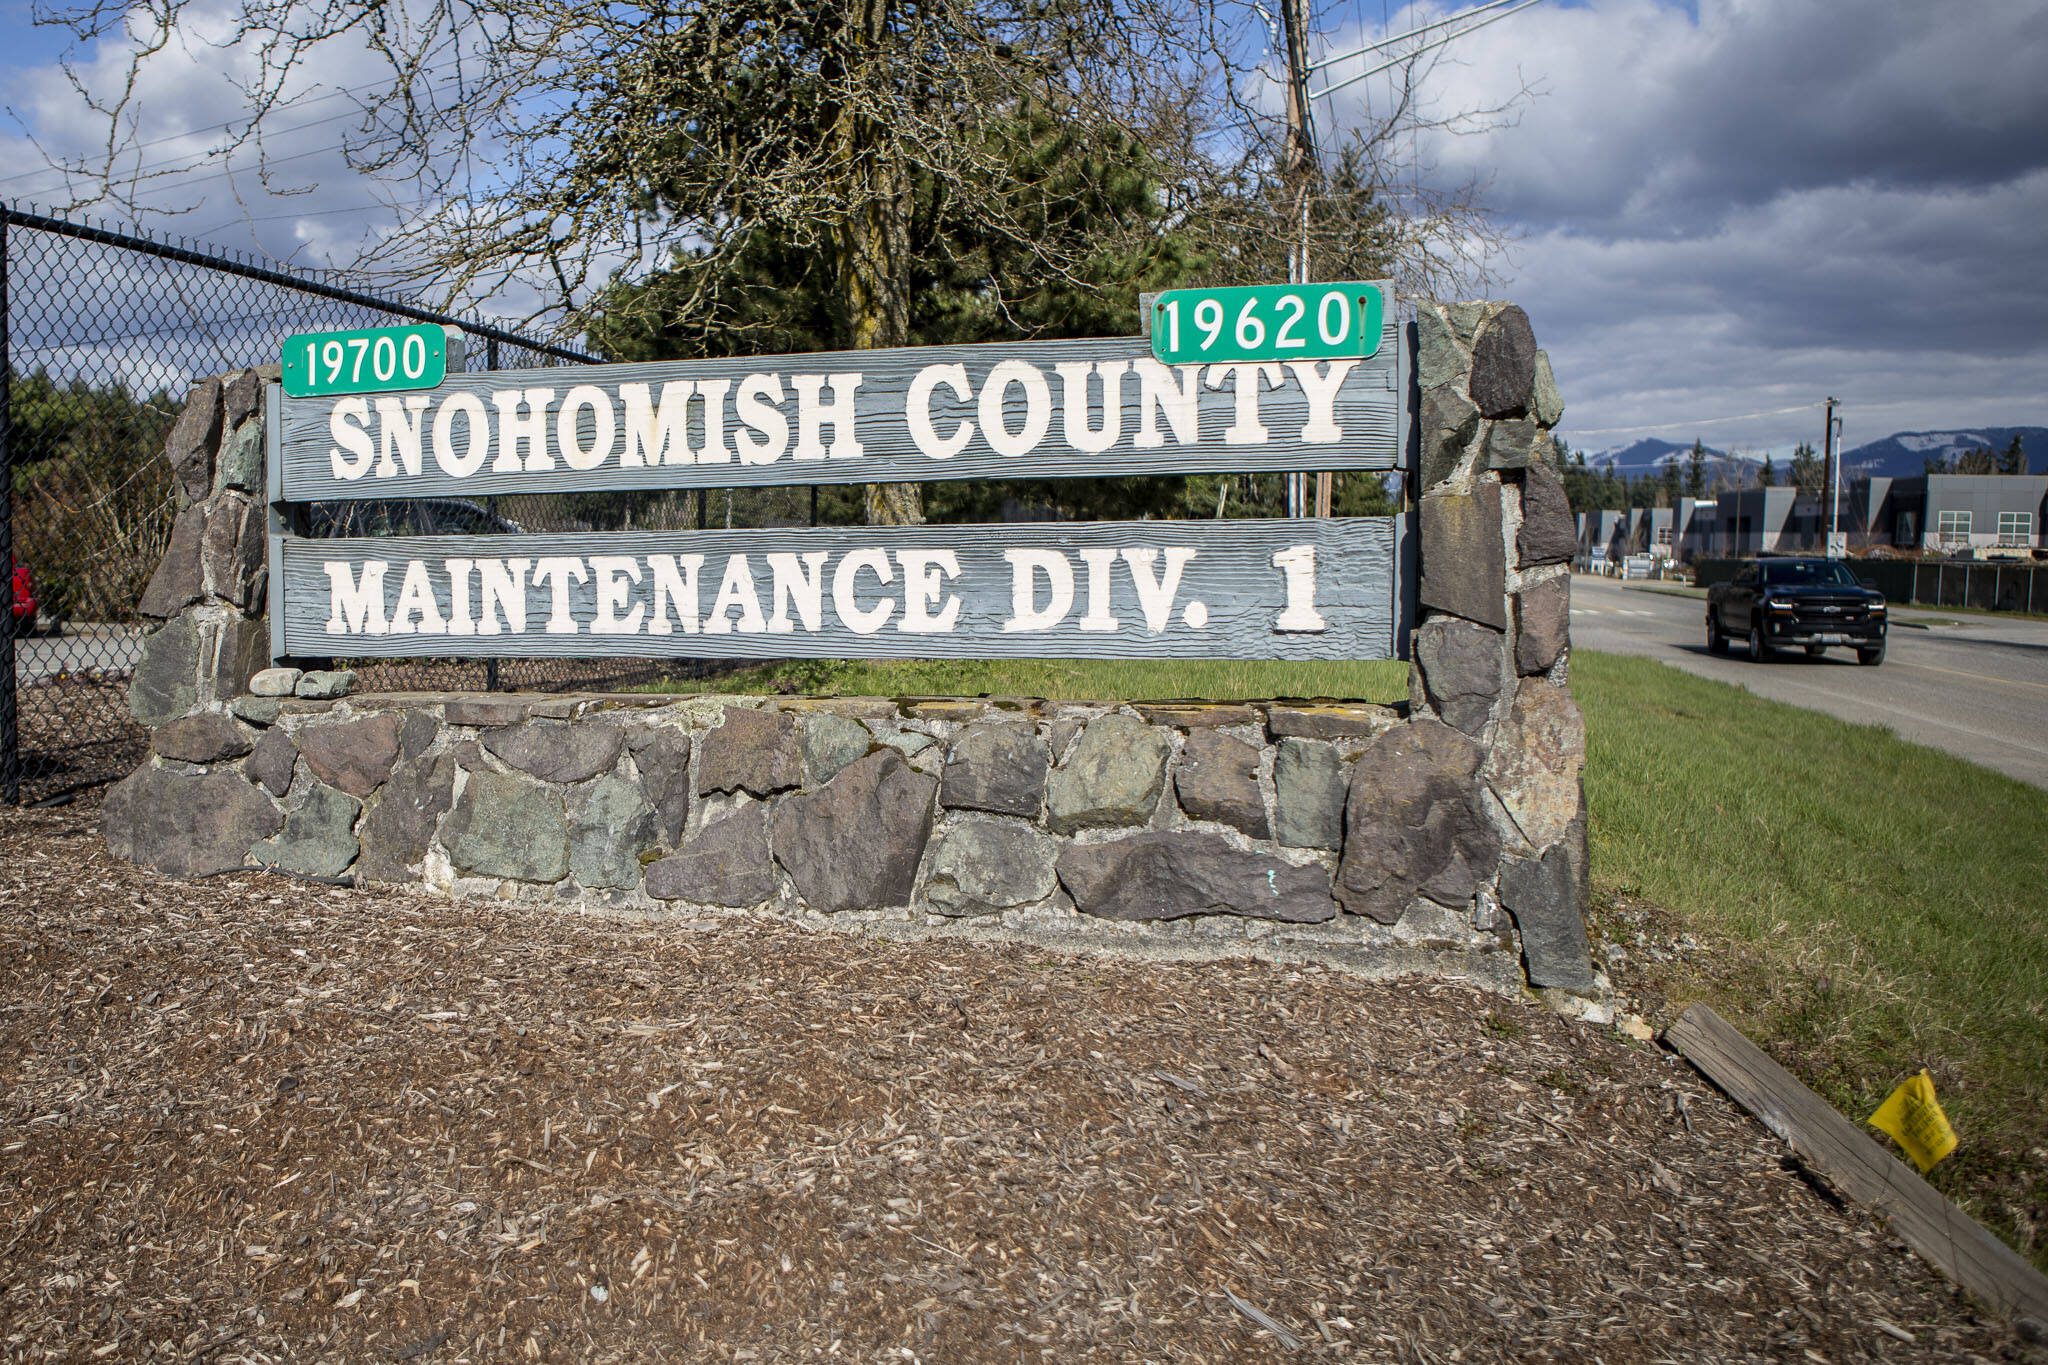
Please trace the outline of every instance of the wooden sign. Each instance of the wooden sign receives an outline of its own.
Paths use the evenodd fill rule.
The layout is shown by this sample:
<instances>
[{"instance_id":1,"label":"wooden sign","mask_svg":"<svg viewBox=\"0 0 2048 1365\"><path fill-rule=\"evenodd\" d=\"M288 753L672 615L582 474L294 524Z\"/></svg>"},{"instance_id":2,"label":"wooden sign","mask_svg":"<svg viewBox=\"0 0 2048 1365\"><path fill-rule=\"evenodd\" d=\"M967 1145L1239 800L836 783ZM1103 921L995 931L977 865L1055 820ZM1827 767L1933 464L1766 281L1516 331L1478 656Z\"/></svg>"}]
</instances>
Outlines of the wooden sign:
<instances>
[{"instance_id":1,"label":"wooden sign","mask_svg":"<svg viewBox=\"0 0 2048 1365\"><path fill-rule=\"evenodd\" d=\"M1405 376L1390 322L1374 355L1166 365L1138 338L926 348L455 375L428 393L287 397L282 405L280 448L284 497L294 501L807 484L1084 477L1173 473L1387 469L1399 465Z\"/></svg>"},{"instance_id":2,"label":"wooden sign","mask_svg":"<svg viewBox=\"0 0 2048 1365\"><path fill-rule=\"evenodd\" d=\"M764 658L809 657L1384 658L1397 650L1399 518L1097 523L404 538L282 539L278 653L296 657L489 656Z\"/></svg>"}]
</instances>

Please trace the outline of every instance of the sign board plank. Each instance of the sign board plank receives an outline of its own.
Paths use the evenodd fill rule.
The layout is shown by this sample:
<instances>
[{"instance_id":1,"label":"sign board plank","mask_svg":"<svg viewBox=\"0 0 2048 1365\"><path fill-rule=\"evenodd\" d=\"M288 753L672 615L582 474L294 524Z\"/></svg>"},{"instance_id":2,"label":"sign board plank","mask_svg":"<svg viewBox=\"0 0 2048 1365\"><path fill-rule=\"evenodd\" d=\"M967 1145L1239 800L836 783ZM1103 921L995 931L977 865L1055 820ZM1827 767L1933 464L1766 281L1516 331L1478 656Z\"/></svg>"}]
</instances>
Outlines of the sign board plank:
<instances>
[{"instance_id":1,"label":"sign board plank","mask_svg":"<svg viewBox=\"0 0 2048 1365\"><path fill-rule=\"evenodd\" d=\"M1393 657L1399 628L1397 518L1097 523L283 540L284 648L292 657L998 657L1367 659Z\"/></svg>"},{"instance_id":2,"label":"sign board plank","mask_svg":"<svg viewBox=\"0 0 2048 1365\"><path fill-rule=\"evenodd\" d=\"M285 398L281 413L285 495L295 501L810 484L1394 468L1399 466L1404 417L1397 372L1397 324L1388 319L1373 357L1165 366L1142 338L977 345L453 375L430 393Z\"/></svg>"}]
</instances>

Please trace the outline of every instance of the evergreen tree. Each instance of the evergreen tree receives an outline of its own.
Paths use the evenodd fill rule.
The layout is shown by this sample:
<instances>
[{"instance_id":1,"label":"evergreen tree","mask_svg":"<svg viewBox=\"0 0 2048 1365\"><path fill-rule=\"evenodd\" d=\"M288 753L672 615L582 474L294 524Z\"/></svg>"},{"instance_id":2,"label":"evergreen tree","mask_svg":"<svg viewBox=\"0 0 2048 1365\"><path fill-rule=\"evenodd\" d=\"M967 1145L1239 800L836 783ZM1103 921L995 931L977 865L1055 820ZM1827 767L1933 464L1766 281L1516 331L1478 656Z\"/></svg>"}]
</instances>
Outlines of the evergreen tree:
<instances>
[{"instance_id":1,"label":"evergreen tree","mask_svg":"<svg viewBox=\"0 0 2048 1365\"><path fill-rule=\"evenodd\" d=\"M1777 482L1776 470L1770 456L1766 453L1757 472L1757 482L1759 487L1769 488L1775 486Z\"/></svg>"},{"instance_id":2,"label":"evergreen tree","mask_svg":"<svg viewBox=\"0 0 2048 1365\"><path fill-rule=\"evenodd\" d=\"M1702 442L1697 437L1688 455L1685 482L1685 491L1687 495L1696 498L1703 497L1706 491L1705 450Z\"/></svg>"},{"instance_id":3,"label":"evergreen tree","mask_svg":"<svg viewBox=\"0 0 2048 1365\"><path fill-rule=\"evenodd\" d=\"M1974 447L1963 452L1955 461L1954 472L1963 475L1987 475L2000 472L1999 459L1988 447Z\"/></svg>"},{"instance_id":4,"label":"evergreen tree","mask_svg":"<svg viewBox=\"0 0 2048 1365\"><path fill-rule=\"evenodd\" d=\"M1809 443L1801 442L1795 448L1790 461L1789 478L1792 485L1806 492L1819 493L1825 476L1824 462Z\"/></svg>"},{"instance_id":5,"label":"evergreen tree","mask_svg":"<svg viewBox=\"0 0 2048 1365\"><path fill-rule=\"evenodd\" d=\"M1999 472L2008 475L2024 475L2029 473L2029 461L2024 449L2023 438L2015 432L2001 458Z\"/></svg>"},{"instance_id":6,"label":"evergreen tree","mask_svg":"<svg viewBox=\"0 0 2048 1365\"><path fill-rule=\"evenodd\" d=\"M1675 507L1682 485L1678 461L1674 458L1664 463L1659 484L1659 507Z\"/></svg>"}]
</instances>

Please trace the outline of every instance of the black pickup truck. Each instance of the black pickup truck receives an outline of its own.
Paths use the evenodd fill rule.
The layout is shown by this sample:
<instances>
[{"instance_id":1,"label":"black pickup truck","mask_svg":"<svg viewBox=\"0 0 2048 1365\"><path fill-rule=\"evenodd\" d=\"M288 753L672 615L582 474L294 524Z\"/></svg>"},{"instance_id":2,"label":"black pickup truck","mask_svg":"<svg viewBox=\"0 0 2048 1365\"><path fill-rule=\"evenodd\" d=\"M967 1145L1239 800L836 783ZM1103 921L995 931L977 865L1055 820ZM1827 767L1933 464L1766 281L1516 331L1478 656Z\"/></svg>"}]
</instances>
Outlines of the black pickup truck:
<instances>
[{"instance_id":1,"label":"black pickup truck","mask_svg":"<svg viewBox=\"0 0 2048 1365\"><path fill-rule=\"evenodd\" d=\"M1768 661L1779 649L1800 648L1817 657L1832 645L1855 648L1859 663L1870 667L1883 662L1889 614L1883 594L1862 585L1843 562L1824 558L1787 557L1761 559L1743 566L1733 580L1710 587L1706 615L1707 644L1711 653L1727 653L1731 639L1744 640L1751 661Z\"/></svg>"}]
</instances>

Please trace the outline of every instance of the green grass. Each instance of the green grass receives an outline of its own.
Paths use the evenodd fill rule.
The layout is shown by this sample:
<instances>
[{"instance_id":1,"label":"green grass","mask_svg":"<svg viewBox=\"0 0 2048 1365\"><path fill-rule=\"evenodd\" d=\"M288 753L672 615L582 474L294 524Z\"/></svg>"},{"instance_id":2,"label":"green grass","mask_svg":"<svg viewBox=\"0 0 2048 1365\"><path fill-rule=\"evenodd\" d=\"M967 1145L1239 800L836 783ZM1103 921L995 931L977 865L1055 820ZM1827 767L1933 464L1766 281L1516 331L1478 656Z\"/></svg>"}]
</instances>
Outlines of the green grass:
<instances>
[{"instance_id":1,"label":"green grass","mask_svg":"<svg viewBox=\"0 0 2048 1365\"><path fill-rule=\"evenodd\" d=\"M1708 1001L1847 1114L1860 1121L1898 1081L1925 1065L1963 1139L1958 1153L1931 1175L1934 1182L2048 1269L2048 1183L2048 794L1889 734L1774 702L1646 660L1581 652L1574 659L1573 687L1587 718L1596 927L1631 951L1625 979L1677 1008L1692 1000ZM889 695L1025 695L1059 699L1330 697L1388 702L1406 698L1406 665L1208 662L826 662L760 667L717 680L717 690ZM1632 941L1645 923L1663 940L1689 934L1701 949L1657 961Z\"/></svg>"},{"instance_id":2,"label":"green grass","mask_svg":"<svg viewBox=\"0 0 2048 1365\"><path fill-rule=\"evenodd\" d=\"M813 660L751 668L706 681L666 685L664 690L741 694L777 691L882 696L1026 696L1057 700L1153 700L1191 698L1222 700L1286 697L1390 702L1407 698L1407 664L1395 661L1304 663L1215 660L1171 661L1016 660L1002 661L861 661Z\"/></svg>"}]
</instances>

